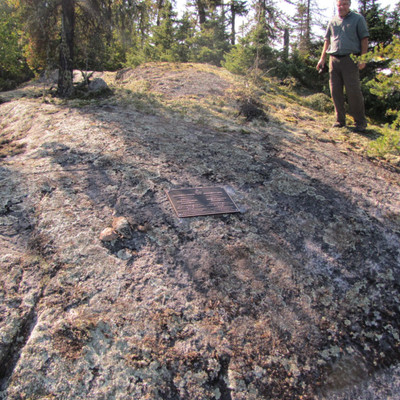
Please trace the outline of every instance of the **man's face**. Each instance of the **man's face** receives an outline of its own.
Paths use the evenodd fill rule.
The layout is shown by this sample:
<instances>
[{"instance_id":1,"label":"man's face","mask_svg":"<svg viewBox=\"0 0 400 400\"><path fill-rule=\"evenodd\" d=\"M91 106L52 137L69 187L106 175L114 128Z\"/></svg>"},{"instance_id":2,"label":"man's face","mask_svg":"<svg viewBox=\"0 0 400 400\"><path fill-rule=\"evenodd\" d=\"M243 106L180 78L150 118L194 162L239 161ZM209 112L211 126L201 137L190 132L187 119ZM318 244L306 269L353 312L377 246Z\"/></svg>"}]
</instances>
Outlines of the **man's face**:
<instances>
[{"instance_id":1,"label":"man's face","mask_svg":"<svg viewBox=\"0 0 400 400\"><path fill-rule=\"evenodd\" d=\"M348 0L340 0L337 2L337 6L339 17L343 18L349 13L350 9L350 1Z\"/></svg>"}]
</instances>

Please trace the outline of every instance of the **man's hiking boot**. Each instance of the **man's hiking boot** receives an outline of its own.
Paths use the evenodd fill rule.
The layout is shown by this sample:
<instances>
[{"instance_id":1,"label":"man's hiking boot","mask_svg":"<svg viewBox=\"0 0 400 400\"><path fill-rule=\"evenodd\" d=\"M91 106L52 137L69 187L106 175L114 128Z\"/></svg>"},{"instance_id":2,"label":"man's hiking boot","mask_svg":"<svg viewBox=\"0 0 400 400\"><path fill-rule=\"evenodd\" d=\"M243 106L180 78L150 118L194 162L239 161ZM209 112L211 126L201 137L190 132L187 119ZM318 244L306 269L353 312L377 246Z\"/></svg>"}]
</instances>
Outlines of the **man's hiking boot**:
<instances>
[{"instance_id":1,"label":"man's hiking boot","mask_svg":"<svg viewBox=\"0 0 400 400\"><path fill-rule=\"evenodd\" d=\"M366 127L361 126L357 126L357 125L351 130L355 133L365 133L366 131Z\"/></svg>"},{"instance_id":2,"label":"man's hiking boot","mask_svg":"<svg viewBox=\"0 0 400 400\"><path fill-rule=\"evenodd\" d=\"M332 128L341 128L346 126L346 124L341 122L335 122L332 126Z\"/></svg>"}]
</instances>

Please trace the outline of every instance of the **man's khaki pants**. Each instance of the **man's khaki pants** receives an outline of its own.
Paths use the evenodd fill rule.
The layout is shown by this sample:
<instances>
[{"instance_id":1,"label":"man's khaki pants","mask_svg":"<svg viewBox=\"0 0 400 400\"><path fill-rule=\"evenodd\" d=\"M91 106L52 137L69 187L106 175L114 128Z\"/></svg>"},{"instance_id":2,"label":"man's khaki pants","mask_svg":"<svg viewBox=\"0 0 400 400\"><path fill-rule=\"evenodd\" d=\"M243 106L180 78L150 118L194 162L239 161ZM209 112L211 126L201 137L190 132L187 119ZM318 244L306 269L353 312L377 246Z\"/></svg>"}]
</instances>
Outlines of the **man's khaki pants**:
<instances>
[{"instance_id":1,"label":"man's khaki pants","mask_svg":"<svg viewBox=\"0 0 400 400\"><path fill-rule=\"evenodd\" d=\"M357 127L361 128L365 128L367 125L365 114L364 99L361 90L358 65L354 63L350 56L344 56L340 57L334 56L330 56L329 70L330 74L330 88L336 114L336 121L344 125L346 124L346 119L344 89L345 87L349 107L349 111L353 118Z\"/></svg>"}]
</instances>

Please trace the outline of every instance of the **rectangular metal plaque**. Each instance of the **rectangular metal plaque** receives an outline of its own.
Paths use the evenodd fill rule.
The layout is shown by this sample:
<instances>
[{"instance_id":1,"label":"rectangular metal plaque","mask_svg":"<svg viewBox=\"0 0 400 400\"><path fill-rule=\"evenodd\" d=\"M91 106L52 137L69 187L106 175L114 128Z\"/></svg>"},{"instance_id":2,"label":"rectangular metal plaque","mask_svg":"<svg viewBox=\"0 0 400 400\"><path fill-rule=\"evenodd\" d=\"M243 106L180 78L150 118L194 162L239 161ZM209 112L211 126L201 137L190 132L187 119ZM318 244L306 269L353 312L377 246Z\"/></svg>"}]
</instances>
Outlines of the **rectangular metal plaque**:
<instances>
[{"instance_id":1,"label":"rectangular metal plaque","mask_svg":"<svg viewBox=\"0 0 400 400\"><path fill-rule=\"evenodd\" d=\"M205 188L175 189L167 192L168 197L177 215L182 218L189 217L221 214L230 213L236 213L240 211L226 191L220 187L207 187Z\"/></svg>"}]
</instances>

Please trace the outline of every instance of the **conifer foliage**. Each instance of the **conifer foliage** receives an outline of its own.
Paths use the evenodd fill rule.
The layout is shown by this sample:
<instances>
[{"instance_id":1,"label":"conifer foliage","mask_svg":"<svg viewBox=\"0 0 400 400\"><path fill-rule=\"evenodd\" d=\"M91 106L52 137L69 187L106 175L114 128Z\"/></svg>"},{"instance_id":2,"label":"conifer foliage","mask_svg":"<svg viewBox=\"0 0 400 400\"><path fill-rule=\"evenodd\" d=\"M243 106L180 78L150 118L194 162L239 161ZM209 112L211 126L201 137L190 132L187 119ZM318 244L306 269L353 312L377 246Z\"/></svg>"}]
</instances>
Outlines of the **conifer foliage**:
<instances>
[{"instance_id":1,"label":"conifer foliage","mask_svg":"<svg viewBox=\"0 0 400 400\"><path fill-rule=\"evenodd\" d=\"M22 34L15 10L15 6L12 3L0 2L0 88L6 89L10 89L17 83L26 78L31 77L30 72L22 53L22 47L20 43L20 38Z\"/></svg>"}]
</instances>

